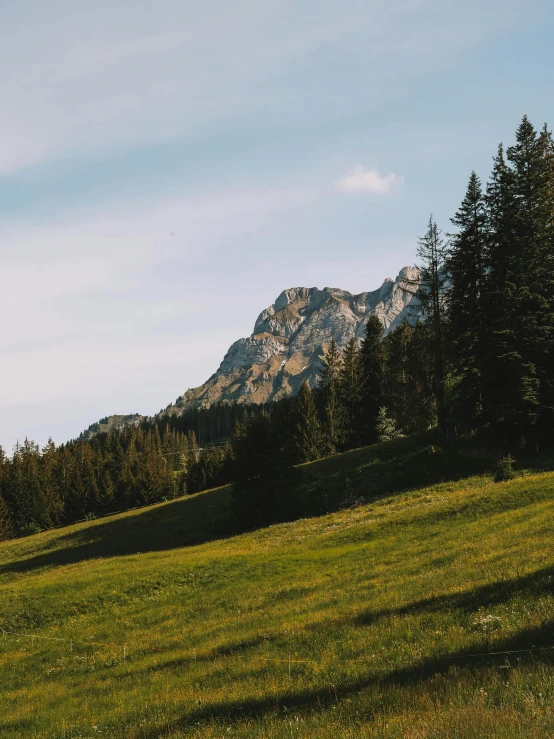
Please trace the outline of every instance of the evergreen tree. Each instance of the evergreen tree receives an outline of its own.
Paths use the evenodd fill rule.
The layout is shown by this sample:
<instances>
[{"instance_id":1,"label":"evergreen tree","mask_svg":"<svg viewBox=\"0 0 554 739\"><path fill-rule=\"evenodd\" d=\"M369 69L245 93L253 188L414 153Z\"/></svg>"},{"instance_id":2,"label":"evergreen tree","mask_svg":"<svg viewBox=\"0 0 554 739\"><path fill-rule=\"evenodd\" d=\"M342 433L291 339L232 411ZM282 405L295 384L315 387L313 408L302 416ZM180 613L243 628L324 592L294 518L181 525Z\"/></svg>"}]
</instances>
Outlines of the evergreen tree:
<instances>
[{"instance_id":1,"label":"evergreen tree","mask_svg":"<svg viewBox=\"0 0 554 739\"><path fill-rule=\"evenodd\" d=\"M538 187L540 202L537 220L540 227L539 240L540 258L536 275L537 285L540 290L543 303L543 310L541 314L540 332L537 338L539 351L537 363L540 385L540 402L543 409L540 424L543 433L546 437L554 426L554 250L554 143L552 135L545 124L537 140L539 177Z\"/></svg>"},{"instance_id":2,"label":"evergreen tree","mask_svg":"<svg viewBox=\"0 0 554 739\"><path fill-rule=\"evenodd\" d=\"M290 478L292 469L287 460L283 460L277 451L271 417L265 410L259 411L252 409L249 415L237 422L231 443L234 461L234 474L233 495L236 513L240 522L247 525L259 524L275 520L284 515L291 493Z\"/></svg>"},{"instance_id":3,"label":"evergreen tree","mask_svg":"<svg viewBox=\"0 0 554 739\"><path fill-rule=\"evenodd\" d=\"M512 165L515 206L514 229L515 252L519 258L521 270L517 276L518 296L517 347L529 374L537 380L532 384L538 388L537 406L537 419L541 413L544 420L541 425L545 427L552 423L554 399L553 395L554 381L552 374L552 338L554 334L554 242L553 233L554 211L554 148L551 135L546 126L538 135L528 119L524 117L516 133L516 144L508 149L508 159ZM523 435L527 434L534 424L533 413L524 422Z\"/></svg>"},{"instance_id":4,"label":"evergreen tree","mask_svg":"<svg viewBox=\"0 0 554 739\"><path fill-rule=\"evenodd\" d=\"M40 463L40 482L46 502L48 517L51 525L57 525L61 523L63 519L63 502L60 495L59 484L59 456L55 445L50 437L47 443L43 448Z\"/></svg>"},{"instance_id":5,"label":"evergreen tree","mask_svg":"<svg viewBox=\"0 0 554 739\"><path fill-rule=\"evenodd\" d=\"M321 426L316 407L311 390L307 382L303 382L300 389L297 399L296 407L297 411L297 423L294 435L300 459L303 462L307 462L312 461L321 457L324 450L324 440Z\"/></svg>"},{"instance_id":6,"label":"evergreen tree","mask_svg":"<svg viewBox=\"0 0 554 739\"><path fill-rule=\"evenodd\" d=\"M482 427L490 414L485 389L485 379L489 370L486 361L490 345L490 335L487 310L487 270L489 258L488 251L487 213L480 181L475 172L471 173L464 200L451 222L458 228L458 232L450 236L447 257L447 269L451 283L447 292L449 353L450 363L457 381L456 394L456 414L469 428Z\"/></svg>"},{"instance_id":7,"label":"evergreen tree","mask_svg":"<svg viewBox=\"0 0 554 739\"><path fill-rule=\"evenodd\" d=\"M489 370L486 383L486 394L490 399L490 420L492 425L506 436L519 435L523 440L537 421L539 401L539 384L535 364L526 348L526 332L535 312L532 308L533 301L529 287L528 261L522 227L526 217L521 214L522 192L530 190L522 173L518 174L506 164L502 147L499 148L486 195L491 234L489 245L489 288L486 305L490 323ZM530 152L534 136L525 120L519 134L517 151L510 149L510 157L522 171L532 166ZM528 309L532 309L530 315L526 315Z\"/></svg>"},{"instance_id":8,"label":"evergreen tree","mask_svg":"<svg viewBox=\"0 0 554 739\"><path fill-rule=\"evenodd\" d=\"M340 400L345 412L345 426L346 446L351 447L361 443L362 436L363 416L362 402L363 398L363 368L359 351L353 336L348 343L342 355L343 360L340 375Z\"/></svg>"},{"instance_id":9,"label":"evergreen tree","mask_svg":"<svg viewBox=\"0 0 554 739\"><path fill-rule=\"evenodd\" d=\"M384 330L381 321L376 315L372 314L366 323L364 336L360 350L360 357L362 377L362 410L363 414L362 427L363 441L370 444L377 439L377 432L376 428L379 411L383 401L383 393L384 351L382 343Z\"/></svg>"},{"instance_id":10,"label":"evergreen tree","mask_svg":"<svg viewBox=\"0 0 554 739\"><path fill-rule=\"evenodd\" d=\"M88 458L88 445L82 440L74 450L68 472L67 494L64 503L64 511L66 523L70 523L71 521L82 520L91 510L91 499L96 499L97 495L91 496L89 494L91 482L91 469L85 456L85 454Z\"/></svg>"},{"instance_id":11,"label":"evergreen tree","mask_svg":"<svg viewBox=\"0 0 554 739\"><path fill-rule=\"evenodd\" d=\"M111 477L110 473L108 469L104 469L101 475L98 487L97 505L99 513L106 513L116 509L116 490Z\"/></svg>"},{"instance_id":12,"label":"evergreen tree","mask_svg":"<svg viewBox=\"0 0 554 739\"><path fill-rule=\"evenodd\" d=\"M423 337L424 327L420 322L413 328L405 317L402 323L389 333L383 340L383 349L385 360L385 369L383 375L383 396L386 400L388 411L399 429L404 433L413 433L427 429L435 420L434 406L428 370L433 358L426 355L430 343L427 335Z\"/></svg>"},{"instance_id":13,"label":"evergreen tree","mask_svg":"<svg viewBox=\"0 0 554 739\"><path fill-rule=\"evenodd\" d=\"M280 470L287 469L302 460L301 459L293 432L297 421L296 404L296 400L289 396L284 398L279 401L272 404L270 414L270 420L272 441L271 445L273 462Z\"/></svg>"},{"instance_id":14,"label":"evergreen tree","mask_svg":"<svg viewBox=\"0 0 554 739\"><path fill-rule=\"evenodd\" d=\"M323 422L323 432L325 439L325 454L332 454L344 444L345 436L345 413L341 402L340 389L342 359L335 340L332 339L322 361L323 365L317 388L317 398L321 407Z\"/></svg>"},{"instance_id":15,"label":"evergreen tree","mask_svg":"<svg viewBox=\"0 0 554 739\"><path fill-rule=\"evenodd\" d=\"M12 538L14 534L14 530L7 504L0 493L0 542Z\"/></svg>"},{"instance_id":16,"label":"evergreen tree","mask_svg":"<svg viewBox=\"0 0 554 739\"><path fill-rule=\"evenodd\" d=\"M39 452L38 447L26 438L24 444L16 444L9 469L5 487L5 499L11 512L13 522L18 532L30 532L47 528L50 524L45 496L40 482Z\"/></svg>"},{"instance_id":17,"label":"evergreen tree","mask_svg":"<svg viewBox=\"0 0 554 739\"><path fill-rule=\"evenodd\" d=\"M376 434L379 442L389 441L399 437L401 435L396 426L394 419L389 416L385 407L381 407L379 410L376 425Z\"/></svg>"},{"instance_id":18,"label":"evergreen tree","mask_svg":"<svg viewBox=\"0 0 554 739\"><path fill-rule=\"evenodd\" d=\"M9 468L9 462L1 446L0 447L0 541L11 537L14 532L13 526L9 509L3 497Z\"/></svg>"},{"instance_id":19,"label":"evergreen tree","mask_svg":"<svg viewBox=\"0 0 554 739\"><path fill-rule=\"evenodd\" d=\"M433 359L432 374L432 384L437 406L437 419L440 432L446 433L446 408L445 385L446 374L445 365L445 345L444 341L445 325L445 295L447 282L446 263L446 248L440 230L431 215L426 233L418 242L418 248L417 253L420 260L420 278L417 293L421 312L430 330L429 337L431 342L430 346Z\"/></svg>"}]
</instances>

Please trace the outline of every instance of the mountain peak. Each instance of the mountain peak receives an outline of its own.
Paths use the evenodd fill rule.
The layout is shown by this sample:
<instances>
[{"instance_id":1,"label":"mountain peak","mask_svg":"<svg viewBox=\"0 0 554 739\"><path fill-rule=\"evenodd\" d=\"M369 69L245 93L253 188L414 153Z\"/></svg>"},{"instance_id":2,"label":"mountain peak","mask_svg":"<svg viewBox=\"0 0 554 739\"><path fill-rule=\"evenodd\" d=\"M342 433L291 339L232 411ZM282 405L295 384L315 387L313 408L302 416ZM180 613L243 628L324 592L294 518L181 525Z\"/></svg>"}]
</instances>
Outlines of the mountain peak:
<instances>
[{"instance_id":1,"label":"mountain peak","mask_svg":"<svg viewBox=\"0 0 554 739\"><path fill-rule=\"evenodd\" d=\"M314 387L321 368L321 359L332 338L342 350L353 336L360 344L369 315L376 314L383 324L386 333L395 327L406 317L410 320L409 306L415 301L412 291L406 291L405 282L417 280L419 269L407 266L403 268L395 280L387 276L379 289L355 295L339 288L295 287L282 291L273 304L261 312L256 321L252 335L238 340L228 350L217 371L204 385L187 391L178 407L172 407L168 412L182 412L183 408L207 407L220 401L261 403L296 393L305 379Z\"/></svg>"}]
</instances>

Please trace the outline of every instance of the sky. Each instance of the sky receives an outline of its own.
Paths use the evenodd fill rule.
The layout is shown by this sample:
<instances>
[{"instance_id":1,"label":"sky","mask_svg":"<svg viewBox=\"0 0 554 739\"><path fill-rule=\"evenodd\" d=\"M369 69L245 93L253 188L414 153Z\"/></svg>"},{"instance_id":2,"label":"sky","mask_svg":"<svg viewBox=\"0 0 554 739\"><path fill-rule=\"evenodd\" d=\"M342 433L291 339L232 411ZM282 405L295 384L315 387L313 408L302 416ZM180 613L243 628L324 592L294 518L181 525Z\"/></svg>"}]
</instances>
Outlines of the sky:
<instances>
[{"instance_id":1,"label":"sky","mask_svg":"<svg viewBox=\"0 0 554 739\"><path fill-rule=\"evenodd\" d=\"M499 141L509 144L524 113L537 127L554 122L554 5L548 0L327 0L165 0L151 1L20 0L0 3L0 314L0 444L9 453L18 439L66 441L103 416L115 413L153 414L215 372L230 343L251 333L256 317L286 288L297 286L337 287L357 293L378 288L386 277L395 277L403 266L416 263L416 244L432 212L445 232L461 200L472 168L486 181Z\"/></svg>"}]
</instances>

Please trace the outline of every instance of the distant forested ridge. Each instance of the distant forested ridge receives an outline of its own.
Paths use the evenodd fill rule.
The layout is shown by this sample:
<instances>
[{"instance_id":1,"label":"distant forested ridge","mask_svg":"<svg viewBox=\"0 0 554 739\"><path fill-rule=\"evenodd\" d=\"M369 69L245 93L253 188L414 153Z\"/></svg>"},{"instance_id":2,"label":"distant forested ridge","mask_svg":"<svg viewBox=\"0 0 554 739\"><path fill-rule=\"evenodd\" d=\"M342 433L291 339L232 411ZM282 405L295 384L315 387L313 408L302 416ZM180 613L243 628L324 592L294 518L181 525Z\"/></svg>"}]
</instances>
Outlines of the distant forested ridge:
<instances>
[{"instance_id":1,"label":"distant forested ridge","mask_svg":"<svg viewBox=\"0 0 554 739\"><path fill-rule=\"evenodd\" d=\"M511 147L499 146L486 185L472 171L462 203L452 218L452 231L443 233L432 216L418 245L417 281L405 274L400 288L414 297L418 313L386 334L377 315L370 315L361 345L353 337L341 351L332 340L322 362L316 388L304 382L297 395L263 405L217 404L206 410L162 416L55 447L50 441L42 451L29 441L17 445L11 458L0 451L0 539L107 512L168 499L233 480L237 510L249 520L274 518L276 506L286 507L295 465L333 453L437 426L443 436L477 433L503 446L536 449L551 442L554 431L554 142L546 125L538 132L524 116Z\"/></svg>"}]
</instances>

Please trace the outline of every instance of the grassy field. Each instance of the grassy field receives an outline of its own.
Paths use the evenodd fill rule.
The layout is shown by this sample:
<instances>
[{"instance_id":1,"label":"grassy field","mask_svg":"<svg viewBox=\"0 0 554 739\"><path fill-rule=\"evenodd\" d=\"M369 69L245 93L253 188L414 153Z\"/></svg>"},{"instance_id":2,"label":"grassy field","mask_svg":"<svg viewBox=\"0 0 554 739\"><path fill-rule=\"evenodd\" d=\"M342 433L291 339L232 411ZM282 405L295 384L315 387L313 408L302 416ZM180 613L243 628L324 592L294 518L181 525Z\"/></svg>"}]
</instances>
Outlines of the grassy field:
<instances>
[{"instance_id":1,"label":"grassy field","mask_svg":"<svg viewBox=\"0 0 554 739\"><path fill-rule=\"evenodd\" d=\"M0 736L41 738L266 737L554 737L554 476L547 460L536 460L512 482L493 484L490 458L468 451L443 452L421 439L407 439L345 454L307 466L299 493L321 514L251 532L237 533L226 487L139 511L43 533L0 545L0 626L8 633L0 639Z\"/></svg>"}]
</instances>

